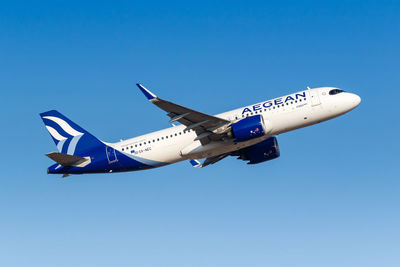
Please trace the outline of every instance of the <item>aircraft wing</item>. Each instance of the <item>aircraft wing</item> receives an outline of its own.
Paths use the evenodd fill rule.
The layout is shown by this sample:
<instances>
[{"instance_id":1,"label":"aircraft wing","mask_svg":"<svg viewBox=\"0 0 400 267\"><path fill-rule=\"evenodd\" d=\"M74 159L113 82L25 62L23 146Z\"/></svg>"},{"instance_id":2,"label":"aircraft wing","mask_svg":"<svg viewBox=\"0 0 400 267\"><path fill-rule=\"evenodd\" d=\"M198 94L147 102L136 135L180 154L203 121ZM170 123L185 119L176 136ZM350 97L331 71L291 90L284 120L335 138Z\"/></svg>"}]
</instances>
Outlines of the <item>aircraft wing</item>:
<instances>
[{"instance_id":1,"label":"aircraft wing","mask_svg":"<svg viewBox=\"0 0 400 267\"><path fill-rule=\"evenodd\" d=\"M214 164L219 161L230 155L229 153L226 153L212 157L210 157L206 158L204 162L200 165L201 167L202 168L207 166L211 164Z\"/></svg>"},{"instance_id":2,"label":"aircraft wing","mask_svg":"<svg viewBox=\"0 0 400 267\"><path fill-rule=\"evenodd\" d=\"M230 121L200 112L179 105L159 98L154 94L147 89L141 84L137 84L138 87L147 98L150 102L154 104L163 110L167 112L167 114L170 118L170 123L177 121L182 124L186 126L185 130L193 130L196 132L197 136L195 140L200 140L204 144L208 142L208 138L216 135L214 131L224 126L228 125Z\"/></svg>"}]
</instances>

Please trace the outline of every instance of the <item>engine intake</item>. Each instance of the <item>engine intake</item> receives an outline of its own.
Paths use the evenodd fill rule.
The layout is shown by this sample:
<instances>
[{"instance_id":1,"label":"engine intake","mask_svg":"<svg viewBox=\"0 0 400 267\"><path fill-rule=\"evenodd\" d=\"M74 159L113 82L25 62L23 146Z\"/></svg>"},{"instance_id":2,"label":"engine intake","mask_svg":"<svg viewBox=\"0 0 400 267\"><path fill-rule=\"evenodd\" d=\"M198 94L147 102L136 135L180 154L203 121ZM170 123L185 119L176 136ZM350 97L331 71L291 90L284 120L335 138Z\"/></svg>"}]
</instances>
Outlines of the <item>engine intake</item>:
<instances>
[{"instance_id":1,"label":"engine intake","mask_svg":"<svg viewBox=\"0 0 400 267\"><path fill-rule=\"evenodd\" d=\"M263 136L271 131L271 129L267 129L264 122L263 117L260 115L254 115L256 116L247 117L231 125L232 133L234 137L236 142L241 142L249 140L255 138Z\"/></svg>"}]
</instances>

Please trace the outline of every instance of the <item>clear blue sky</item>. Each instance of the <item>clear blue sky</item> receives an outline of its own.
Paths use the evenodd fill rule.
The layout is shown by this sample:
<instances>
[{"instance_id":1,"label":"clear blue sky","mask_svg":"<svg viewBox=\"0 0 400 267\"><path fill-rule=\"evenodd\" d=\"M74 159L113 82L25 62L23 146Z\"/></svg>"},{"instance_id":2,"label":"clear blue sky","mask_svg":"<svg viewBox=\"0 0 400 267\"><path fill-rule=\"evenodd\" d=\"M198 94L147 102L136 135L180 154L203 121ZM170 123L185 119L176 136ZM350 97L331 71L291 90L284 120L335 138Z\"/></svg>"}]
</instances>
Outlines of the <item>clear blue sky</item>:
<instances>
[{"instance_id":1,"label":"clear blue sky","mask_svg":"<svg viewBox=\"0 0 400 267\"><path fill-rule=\"evenodd\" d=\"M245 266L308 267L400 266L400 192L399 121L400 3L396 1L113 1L9 1L0 7L0 49L1 127L0 232L0 266ZM311 86L336 86L361 95L362 103L356 110L334 120L279 136L281 158L251 167L231 157L205 169L194 169L186 162L148 171L108 175L83 175L66 179L46 174L46 167L53 163L43 155L56 149L37 114L50 109L57 109L103 140L112 142L169 126L166 114L147 102L134 85L141 82L162 97L207 113L213 114L293 92Z\"/></svg>"}]
</instances>

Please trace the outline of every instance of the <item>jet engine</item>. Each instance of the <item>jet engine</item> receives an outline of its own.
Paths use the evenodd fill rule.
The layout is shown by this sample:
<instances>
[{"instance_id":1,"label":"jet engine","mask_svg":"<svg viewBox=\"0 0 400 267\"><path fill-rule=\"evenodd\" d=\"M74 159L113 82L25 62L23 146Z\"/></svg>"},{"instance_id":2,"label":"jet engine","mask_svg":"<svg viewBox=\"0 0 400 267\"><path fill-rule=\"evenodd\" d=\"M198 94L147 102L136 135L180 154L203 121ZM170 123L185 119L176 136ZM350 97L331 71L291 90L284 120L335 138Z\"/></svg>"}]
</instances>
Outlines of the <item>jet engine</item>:
<instances>
[{"instance_id":1,"label":"jet engine","mask_svg":"<svg viewBox=\"0 0 400 267\"><path fill-rule=\"evenodd\" d=\"M255 164L271 160L280 157L280 152L278 144L276 137L271 137L261 142L238 151L234 155L239 156L238 159L249 160L248 164Z\"/></svg>"},{"instance_id":2,"label":"jet engine","mask_svg":"<svg viewBox=\"0 0 400 267\"><path fill-rule=\"evenodd\" d=\"M271 131L271 130L270 126L269 128L266 127L262 116L260 115L254 115L256 116L247 117L231 125L232 133L234 137L236 142L240 142L247 141L251 139L263 136Z\"/></svg>"}]
</instances>

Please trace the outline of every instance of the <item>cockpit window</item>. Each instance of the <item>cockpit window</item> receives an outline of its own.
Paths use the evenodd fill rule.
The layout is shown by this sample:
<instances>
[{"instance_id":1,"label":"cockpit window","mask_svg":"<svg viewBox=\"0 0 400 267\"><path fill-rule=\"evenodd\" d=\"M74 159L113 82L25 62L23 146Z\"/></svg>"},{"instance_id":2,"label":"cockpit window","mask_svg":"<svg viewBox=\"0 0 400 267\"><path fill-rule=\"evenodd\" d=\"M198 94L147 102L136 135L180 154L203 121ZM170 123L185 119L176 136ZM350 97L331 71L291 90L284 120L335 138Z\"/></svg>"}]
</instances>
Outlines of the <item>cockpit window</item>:
<instances>
[{"instance_id":1,"label":"cockpit window","mask_svg":"<svg viewBox=\"0 0 400 267\"><path fill-rule=\"evenodd\" d=\"M334 95L344 92L344 90L338 89L333 89L329 91L329 95Z\"/></svg>"}]
</instances>

